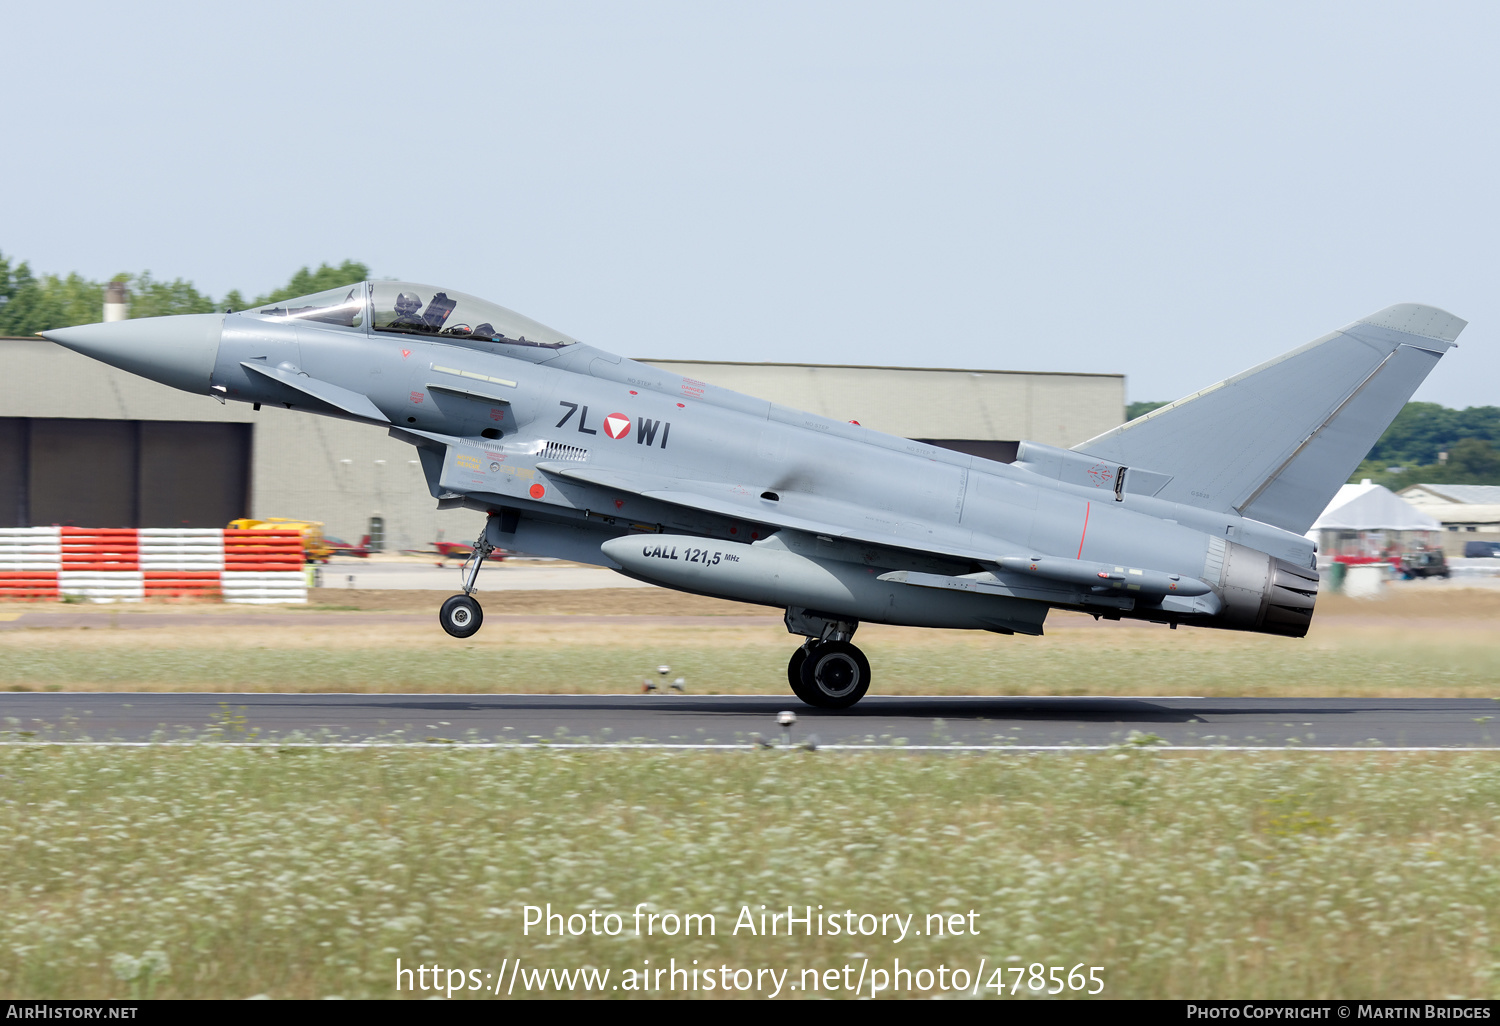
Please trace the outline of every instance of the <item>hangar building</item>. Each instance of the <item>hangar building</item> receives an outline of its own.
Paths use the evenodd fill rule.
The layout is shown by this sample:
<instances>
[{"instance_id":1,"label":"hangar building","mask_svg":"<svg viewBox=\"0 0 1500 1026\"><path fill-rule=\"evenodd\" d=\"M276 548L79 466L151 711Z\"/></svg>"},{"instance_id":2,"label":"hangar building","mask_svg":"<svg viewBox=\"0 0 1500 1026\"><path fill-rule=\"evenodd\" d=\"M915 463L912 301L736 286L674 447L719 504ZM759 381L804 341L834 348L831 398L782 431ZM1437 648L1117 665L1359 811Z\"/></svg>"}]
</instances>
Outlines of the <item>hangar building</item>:
<instances>
[{"instance_id":1,"label":"hangar building","mask_svg":"<svg viewBox=\"0 0 1500 1026\"><path fill-rule=\"evenodd\" d=\"M1404 488L1398 493L1400 497L1440 522L1445 530L1445 551L1448 556L1464 556L1466 541L1500 541L1500 486L1419 483Z\"/></svg>"},{"instance_id":2,"label":"hangar building","mask_svg":"<svg viewBox=\"0 0 1500 1026\"><path fill-rule=\"evenodd\" d=\"M483 517L468 510L437 511L412 449L375 427L274 408L215 402L129 374L38 338L2 338L0 342L0 527L64 525L99 527L222 527L237 516L285 517L323 521L328 534L353 542L368 534L384 550L427 548L433 540L467 541L478 535ZM1120 424L1124 416L1124 375L645 360L665 370L793 407L1008 462L1021 438L1068 447Z\"/></svg>"}]
</instances>

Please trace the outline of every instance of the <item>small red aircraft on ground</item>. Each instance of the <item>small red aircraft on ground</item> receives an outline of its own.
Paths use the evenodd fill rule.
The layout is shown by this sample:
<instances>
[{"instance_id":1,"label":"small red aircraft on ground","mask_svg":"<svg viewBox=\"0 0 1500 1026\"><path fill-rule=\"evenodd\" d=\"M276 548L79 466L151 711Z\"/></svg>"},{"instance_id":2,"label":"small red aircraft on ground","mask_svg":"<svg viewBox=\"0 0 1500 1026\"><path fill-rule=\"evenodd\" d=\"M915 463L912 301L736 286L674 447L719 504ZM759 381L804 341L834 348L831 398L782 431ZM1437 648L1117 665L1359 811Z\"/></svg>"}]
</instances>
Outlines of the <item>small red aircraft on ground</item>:
<instances>
[{"instance_id":1,"label":"small red aircraft on ground","mask_svg":"<svg viewBox=\"0 0 1500 1026\"><path fill-rule=\"evenodd\" d=\"M463 560L469 559L473 553L473 546L469 543L437 541L432 544L439 557L438 566L443 566L449 558Z\"/></svg>"},{"instance_id":2,"label":"small red aircraft on ground","mask_svg":"<svg viewBox=\"0 0 1500 1026\"><path fill-rule=\"evenodd\" d=\"M351 545L338 538L330 536L325 536L325 541L332 549L332 555L366 558L370 555L371 550L370 545L371 536L366 533L361 539L358 545Z\"/></svg>"}]
</instances>

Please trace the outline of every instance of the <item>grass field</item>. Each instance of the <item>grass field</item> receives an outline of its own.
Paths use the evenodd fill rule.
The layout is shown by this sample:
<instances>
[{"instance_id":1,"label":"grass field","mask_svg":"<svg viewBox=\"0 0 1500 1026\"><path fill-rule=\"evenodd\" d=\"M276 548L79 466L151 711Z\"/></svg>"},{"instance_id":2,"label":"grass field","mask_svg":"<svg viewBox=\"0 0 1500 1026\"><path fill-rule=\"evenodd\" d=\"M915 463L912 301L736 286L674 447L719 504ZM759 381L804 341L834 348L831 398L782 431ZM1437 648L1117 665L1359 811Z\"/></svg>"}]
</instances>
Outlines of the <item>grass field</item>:
<instances>
[{"instance_id":1,"label":"grass field","mask_svg":"<svg viewBox=\"0 0 1500 1026\"><path fill-rule=\"evenodd\" d=\"M660 663L687 678L690 693L783 693L785 663L796 642L764 609L652 590L514 593L485 597L492 618L476 637L459 642L441 633L432 615L393 622L362 622L360 610L433 611L438 598L427 593L348 593L325 591L311 608L252 611L224 607L124 608L102 617L98 608L66 607L84 626L0 631L0 689L118 690L611 693L635 691ZM1499 592L1454 590L1407 593L1382 602L1358 604L1334 595L1323 598L1310 636L1301 640L1150 625L1097 623L1079 614L1053 613L1044 638L1004 637L984 633L862 626L857 639L874 665L874 694L1314 696L1500 696ZM109 619L150 616L169 624L177 612L220 613L224 623L140 630L109 629ZM509 612L556 617L548 623L508 623L495 615ZM301 618L320 611L327 617L349 611L348 623L314 624ZM578 614L617 614L624 610L656 621L613 615L606 621L573 622ZM757 626L717 625L714 618L760 616ZM663 620L677 615L706 618L686 624Z\"/></svg>"},{"instance_id":2,"label":"grass field","mask_svg":"<svg viewBox=\"0 0 1500 1026\"><path fill-rule=\"evenodd\" d=\"M1148 749L1086 755L929 756L787 752L680 753L505 750L255 750L219 745L131 750L36 745L0 748L0 997L392 997L397 963L496 973L518 956L526 970L593 965L617 985L626 969L689 963L776 971L868 966L984 970L980 994L998 966L1102 966L1106 997L1500 997L1500 762L1491 754L1164 753ZM730 933L741 906L907 914L975 914L976 937L769 937ZM523 905L551 903L555 911L620 912L626 927L619 938L523 935ZM715 913L715 936L632 937L630 914L639 901L658 913Z\"/></svg>"},{"instance_id":3,"label":"grass field","mask_svg":"<svg viewBox=\"0 0 1500 1026\"><path fill-rule=\"evenodd\" d=\"M1096 754L980 756L768 751L711 753L494 749L250 749L218 744L130 750L34 744L0 746L0 997L394 997L396 963L480 974L524 964L514 996L539 994L532 970L609 969L606 993L649 964L785 971L783 997L807 970L963 969L986 997L1030 977L1009 968L1102 966L1106 997L1500 997L1500 757L1486 753L1174 753L1132 747ZM493 619L465 643L441 635L432 616L373 622L359 613L432 611L430 594L325 593L309 608L4 606L0 617L23 627L0 631L0 688L68 690L630 692L661 662L687 678L689 693L782 693L790 639L776 618L753 608L645 590L629 593L631 618L575 620L620 612L621 592L490 595L487 610L555 618L536 624ZM858 638L876 668L875 694L1500 695L1499 593L1413 590L1369 605L1326 596L1307 640L1111 624L1055 614L1043 639L863 626ZM874 914L975 916L976 936L734 936L739 910L791 906ZM555 911L620 913L622 936L525 936L522 907L550 903ZM715 936L633 937L631 913L644 901L647 913L713 913ZM13 616L40 609L75 619L31 630ZM745 996L771 992L770 979L757 975ZM126 617L151 617L151 629L120 628Z\"/></svg>"}]
</instances>

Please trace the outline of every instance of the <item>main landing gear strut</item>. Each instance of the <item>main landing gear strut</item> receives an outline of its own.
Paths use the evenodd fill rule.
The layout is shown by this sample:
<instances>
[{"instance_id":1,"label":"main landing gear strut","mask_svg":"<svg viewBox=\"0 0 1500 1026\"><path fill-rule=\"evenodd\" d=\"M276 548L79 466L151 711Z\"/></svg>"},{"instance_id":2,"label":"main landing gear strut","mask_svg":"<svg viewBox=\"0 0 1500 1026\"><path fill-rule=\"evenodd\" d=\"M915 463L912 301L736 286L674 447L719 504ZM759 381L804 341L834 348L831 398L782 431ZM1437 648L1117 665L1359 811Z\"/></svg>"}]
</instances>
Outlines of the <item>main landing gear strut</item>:
<instances>
[{"instance_id":1,"label":"main landing gear strut","mask_svg":"<svg viewBox=\"0 0 1500 1026\"><path fill-rule=\"evenodd\" d=\"M439 613L441 627L450 635L457 638L467 638L479 631L483 621L483 611L478 601L472 597L478 573L486 557L495 551L495 546L488 542L486 532L482 532L463 568L464 582L462 595L452 596L443 603Z\"/></svg>"},{"instance_id":2,"label":"main landing gear strut","mask_svg":"<svg viewBox=\"0 0 1500 1026\"><path fill-rule=\"evenodd\" d=\"M788 664L788 681L794 694L805 703L816 708L841 709L854 705L867 693L871 677L869 662L860 650L849 642L858 626L858 622L829 619L793 606L786 611L785 622L790 633L804 635L808 640L792 654Z\"/></svg>"}]
</instances>

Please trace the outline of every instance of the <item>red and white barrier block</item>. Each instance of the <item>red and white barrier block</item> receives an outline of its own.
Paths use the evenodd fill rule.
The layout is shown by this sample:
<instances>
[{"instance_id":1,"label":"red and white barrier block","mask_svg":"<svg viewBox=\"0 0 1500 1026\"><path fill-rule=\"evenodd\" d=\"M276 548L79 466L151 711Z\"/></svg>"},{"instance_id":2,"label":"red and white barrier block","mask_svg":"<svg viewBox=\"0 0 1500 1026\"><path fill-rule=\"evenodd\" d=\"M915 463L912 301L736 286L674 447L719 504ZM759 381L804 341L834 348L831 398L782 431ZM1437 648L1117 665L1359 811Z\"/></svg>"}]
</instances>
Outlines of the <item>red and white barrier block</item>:
<instances>
[{"instance_id":1,"label":"red and white barrier block","mask_svg":"<svg viewBox=\"0 0 1500 1026\"><path fill-rule=\"evenodd\" d=\"M224 529L139 529L139 558L145 597L170 597L219 598L221 593L220 581L224 564Z\"/></svg>"},{"instance_id":2,"label":"red and white barrier block","mask_svg":"<svg viewBox=\"0 0 1500 1026\"><path fill-rule=\"evenodd\" d=\"M222 533L224 550L221 585L225 601L250 604L303 603L307 602L307 579L301 533L295 530L248 530L224 529Z\"/></svg>"},{"instance_id":3,"label":"red and white barrier block","mask_svg":"<svg viewBox=\"0 0 1500 1026\"><path fill-rule=\"evenodd\" d=\"M138 532L133 529L97 529L62 527L60 531L61 567L58 575L59 591L64 595L80 596L93 601L139 601L143 596L142 573L139 568L138 551Z\"/></svg>"},{"instance_id":4,"label":"red and white barrier block","mask_svg":"<svg viewBox=\"0 0 1500 1026\"><path fill-rule=\"evenodd\" d=\"M60 528L55 527L45 528L0 528L0 599L38 599L57 598L59 594L58 575L61 568Z\"/></svg>"},{"instance_id":5,"label":"red and white barrier block","mask_svg":"<svg viewBox=\"0 0 1500 1026\"><path fill-rule=\"evenodd\" d=\"M298 531L254 531L223 529L99 529L52 527L0 529L0 599L45 599L73 595L97 602L139 601L145 598L192 597L217 598L236 603L305 603L307 599L303 548Z\"/></svg>"}]
</instances>

